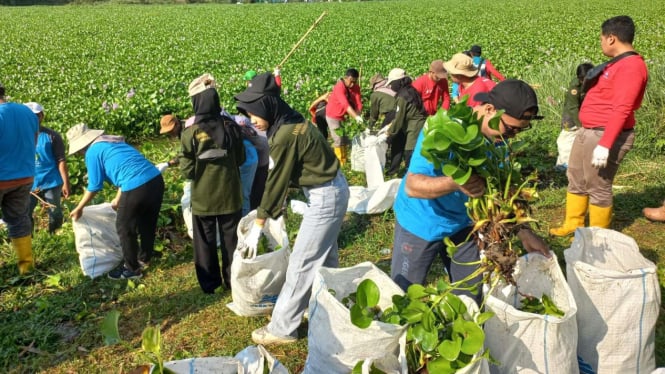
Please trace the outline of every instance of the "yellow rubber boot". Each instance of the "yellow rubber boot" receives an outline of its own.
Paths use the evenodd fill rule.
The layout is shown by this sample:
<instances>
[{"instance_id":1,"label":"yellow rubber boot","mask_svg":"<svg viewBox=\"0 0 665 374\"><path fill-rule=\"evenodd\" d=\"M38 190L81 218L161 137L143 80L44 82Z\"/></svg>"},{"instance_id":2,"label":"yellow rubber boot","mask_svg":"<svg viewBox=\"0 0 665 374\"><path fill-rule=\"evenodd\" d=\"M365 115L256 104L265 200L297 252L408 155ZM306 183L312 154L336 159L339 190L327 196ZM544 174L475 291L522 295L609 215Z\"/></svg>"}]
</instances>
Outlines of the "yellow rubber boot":
<instances>
[{"instance_id":1,"label":"yellow rubber boot","mask_svg":"<svg viewBox=\"0 0 665 374\"><path fill-rule=\"evenodd\" d=\"M346 160L346 158L342 147L334 147L334 152L339 161L342 166L345 164Z\"/></svg>"},{"instance_id":2,"label":"yellow rubber boot","mask_svg":"<svg viewBox=\"0 0 665 374\"><path fill-rule=\"evenodd\" d=\"M18 257L18 263L19 273L22 275L27 273L31 271L34 267L34 262L32 253L31 242L31 236L30 235L18 238L15 238L11 240Z\"/></svg>"},{"instance_id":3,"label":"yellow rubber boot","mask_svg":"<svg viewBox=\"0 0 665 374\"><path fill-rule=\"evenodd\" d=\"M572 234L579 227L583 227L588 205L588 196L569 193L567 193L566 204L566 213L565 220L562 226L557 228L553 228L549 230L549 233L554 236L563 237Z\"/></svg>"},{"instance_id":4,"label":"yellow rubber boot","mask_svg":"<svg viewBox=\"0 0 665 374\"><path fill-rule=\"evenodd\" d=\"M591 204L589 206L589 227L609 228L610 226L612 215L612 206L606 207L602 207Z\"/></svg>"}]
</instances>

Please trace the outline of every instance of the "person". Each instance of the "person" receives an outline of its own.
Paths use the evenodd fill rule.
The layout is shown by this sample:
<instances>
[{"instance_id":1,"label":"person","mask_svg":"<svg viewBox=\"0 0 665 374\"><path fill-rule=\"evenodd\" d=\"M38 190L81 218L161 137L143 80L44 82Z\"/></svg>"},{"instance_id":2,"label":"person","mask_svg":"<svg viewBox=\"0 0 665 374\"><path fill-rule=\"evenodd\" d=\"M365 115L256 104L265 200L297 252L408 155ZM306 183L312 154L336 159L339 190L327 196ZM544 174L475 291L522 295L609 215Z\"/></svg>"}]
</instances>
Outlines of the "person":
<instances>
[{"instance_id":1,"label":"person","mask_svg":"<svg viewBox=\"0 0 665 374\"><path fill-rule=\"evenodd\" d=\"M379 128L382 128L391 123L395 116L395 108L396 102L395 98L396 92L386 85L387 81L379 72L370 78L370 88L372 92L370 95L370 114L368 122L368 129L373 130L377 122L381 121Z\"/></svg>"},{"instance_id":2,"label":"person","mask_svg":"<svg viewBox=\"0 0 665 374\"><path fill-rule=\"evenodd\" d=\"M360 87L358 86L359 72L353 68L348 68L344 77L339 79L334 86L326 107L326 118L333 141L334 152L342 165L346 164L347 156L347 152L349 139L341 136L337 133L336 129L343 129L342 122L347 115L361 125L364 121L361 115L362 111L362 105Z\"/></svg>"},{"instance_id":3,"label":"person","mask_svg":"<svg viewBox=\"0 0 665 374\"><path fill-rule=\"evenodd\" d=\"M0 188L0 207L2 214L2 218L6 223L10 240L18 258L18 270L21 275L29 273L34 267L32 248L30 210L30 193L35 174L35 150L39 127L38 118L26 105L5 101L5 87L0 82L0 135Z\"/></svg>"},{"instance_id":4,"label":"person","mask_svg":"<svg viewBox=\"0 0 665 374\"><path fill-rule=\"evenodd\" d=\"M459 83L453 81L451 85L451 100L456 103L459 102ZM467 50L462 52L464 54L470 57L472 57L470 51Z\"/></svg>"},{"instance_id":5,"label":"person","mask_svg":"<svg viewBox=\"0 0 665 374\"><path fill-rule=\"evenodd\" d=\"M570 83L565 95L563 109L561 125L561 131L557 139L558 157L556 163L556 167L563 170L567 169L570 152L577 131L581 126L579 119L579 110L585 94L582 89L582 83L587 72L594 67L589 63L584 63L577 66L576 71L576 77Z\"/></svg>"},{"instance_id":6,"label":"person","mask_svg":"<svg viewBox=\"0 0 665 374\"><path fill-rule=\"evenodd\" d=\"M480 77L487 78L493 80L496 78L499 82L505 80L505 78L493 65L490 60L482 57L482 50L481 46L477 45L473 45L469 50L471 56L473 60L474 65L478 68Z\"/></svg>"},{"instance_id":7,"label":"person","mask_svg":"<svg viewBox=\"0 0 665 374\"><path fill-rule=\"evenodd\" d=\"M322 134L325 140L329 137L328 125L325 114L326 112L326 107L332 90L324 93L315 99L310 105L308 110L311 116L311 122L316 125L319 130Z\"/></svg>"},{"instance_id":8,"label":"person","mask_svg":"<svg viewBox=\"0 0 665 374\"><path fill-rule=\"evenodd\" d=\"M425 109L428 115L434 115L440 107L446 110L450 107L450 95L448 90L447 73L443 65L443 60L433 60L430 65L429 71L416 79L412 85L421 96Z\"/></svg>"},{"instance_id":9,"label":"person","mask_svg":"<svg viewBox=\"0 0 665 374\"><path fill-rule=\"evenodd\" d=\"M251 126L246 126L236 121L241 127L243 145L245 150L245 161L240 166L240 174L242 190L242 205L241 214L243 217L249 213L251 209L255 209L251 207L251 194L255 179L259 158L254 142L258 142L258 136Z\"/></svg>"},{"instance_id":10,"label":"person","mask_svg":"<svg viewBox=\"0 0 665 374\"><path fill-rule=\"evenodd\" d=\"M259 204L265 189L265 185L268 173L269 163L269 144L265 132L257 130L251 123L248 117L239 114L234 116L234 120L243 128L243 135L245 139L250 141L256 152L257 160L253 181L249 195L249 211L253 210L257 208ZM245 184L243 184L243 200L245 197ZM246 158L253 156L246 152ZM244 202L243 204L243 212L245 209ZM241 184L243 182L241 177ZM243 216L247 214L245 212Z\"/></svg>"},{"instance_id":11,"label":"person","mask_svg":"<svg viewBox=\"0 0 665 374\"><path fill-rule=\"evenodd\" d=\"M316 128L308 123L302 115L291 108L280 96L272 75L266 73L256 77L249 88L235 96L238 110L249 117L254 125L266 131L270 142L270 155L275 165L269 172L266 190L257 211L257 217L245 240L245 244L251 252L256 250L266 218L278 218L282 213L282 207L290 185L301 187L308 201L289 261L284 285L277 299L270 323L252 332L252 340L258 344L281 344L295 342L298 336L297 331L308 303L315 274L322 266L338 267L338 247L337 240L347 208L349 196L348 184L340 168L340 164L327 142Z\"/></svg>"},{"instance_id":12,"label":"person","mask_svg":"<svg viewBox=\"0 0 665 374\"><path fill-rule=\"evenodd\" d=\"M237 227L241 218L242 200L242 191L239 167L245 162L245 150L242 141L231 141L231 135L226 129L215 81L211 74L204 74L191 81L188 90L195 114L194 124L183 131L181 137L182 155L180 161L180 168L185 179L192 180L191 197L195 270L200 287L204 293L211 294L224 284L227 289L231 288L230 270L237 241ZM220 239L222 266L220 267L217 251L217 240L218 234Z\"/></svg>"},{"instance_id":13,"label":"person","mask_svg":"<svg viewBox=\"0 0 665 374\"><path fill-rule=\"evenodd\" d=\"M159 133L175 139L180 139L183 128L181 121L173 114L168 114L161 117L160 122L160 129ZM156 165L156 166L161 173L168 167L174 167L179 165L179 158L180 150L176 151L175 157L172 158L165 163L161 163ZM179 141L178 144L179 147Z\"/></svg>"},{"instance_id":14,"label":"person","mask_svg":"<svg viewBox=\"0 0 665 374\"><path fill-rule=\"evenodd\" d=\"M478 76L478 68L474 66L472 58L462 53L457 53L448 61L444 63L444 68L450 75L453 82L459 84L459 96L460 100L468 95L467 105L471 107L475 107L481 104L474 99L476 94L484 92L488 92L496 85L492 80Z\"/></svg>"},{"instance_id":15,"label":"person","mask_svg":"<svg viewBox=\"0 0 665 374\"><path fill-rule=\"evenodd\" d=\"M387 84L396 92L395 118L392 123L387 133L388 137L392 138L400 133L404 135L403 151L406 170L408 169L418 136L427 119L428 115L419 92L411 85L412 82L410 77L406 75L403 69L395 68L390 72ZM388 175L396 174L399 168L400 160L393 149L394 142L391 142L391 164L390 168L387 172Z\"/></svg>"},{"instance_id":16,"label":"person","mask_svg":"<svg viewBox=\"0 0 665 374\"><path fill-rule=\"evenodd\" d=\"M60 134L52 129L42 126L44 118L44 108L36 102L25 103L37 117L39 124L39 132L36 149L35 168L35 175L30 202L31 222L34 230L34 222L32 215L39 201L37 197L49 203L48 212L48 232L52 234L63 225L63 216L60 197L68 198L70 194L70 185L66 160L64 143Z\"/></svg>"},{"instance_id":17,"label":"person","mask_svg":"<svg viewBox=\"0 0 665 374\"><path fill-rule=\"evenodd\" d=\"M463 185L456 184L452 178L446 176L421 154L424 135L420 132L409 169L398 190L393 208L396 216L393 253L391 264L391 277L404 291L412 283L423 284L430 267L436 256L441 256L448 272L451 282L461 280L473 273L478 264L469 264L479 260L479 249L473 240L465 242L472 227L465 204L469 197L481 197L485 190L485 182L479 175L474 175ZM473 108L482 118L481 132L490 141L496 141L501 133L504 138L509 138L531 127L531 119L539 119L536 93L527 83L517 80L507 80L500 83L489 92L476 94L475 99L479 104ZM549 257L549 250L546 244L530 230L523 229L517 234L528 252L539 252ZM460 244L454 258L448 258L443 238L450 237L454 243ZM498 131L489 128L489 120L496 116L499 110L505 110L500 119ZM467 292L459 292L480 301L481 294L473 295ZM473 284L482 280L481 276L468 283Z\"/></svg>"},{"instance_id":18,"label":"person","mask_svg":"<svg viewBox=\"0 0 665 374\"><path fill-rule=\"evenodd\" d=\"M602 22L600 42L603 55L613 58L606 63L597 66L587 74L583 87L587 92L579 113L579 118L582 125L575 138L571 151L567 174L568 182L565 219L562 226L550 229L550 234L557 236L566 236L573 233L576 228L584 226L586 213L589 213L589 226L605 228L610 226L613 206L612 185L620 164L626 154L632 148L634 140L635 112L641 105L648 79L647 67L643 59L633 48L635 29L634 21L629 16L617 16Z\"/></svg>"},{"instance_id":19,"label":"person","mask_svg":"<svg viewBox=\"0 0 665 374\"><path fill-rule=\"evenodd\" d=\"M115 280L142 278L142 268L148 265L154 254L156 228L164 192L164 181L158 169L133 147L125 142L122 136L104 135L104 130L89 129L85 124L81 123L69 129L66 134L69 145L69 155L77 154L84 155L88 178L88 185L79 203L69 214L76 222L84 213L84 208L104 186L104 182L108 181L118 188L117 194L110 204L117 210L116 227L123 254L123 263L108 273L108 277Z\"/></svg>"},{"instance_id":20,"label":"person","mask_svg":"<svg viewBox=\"0 0 665 374\"><path fill-rule=\"evenodd\" d=\"M254 70L248 70L243 77L243 79L246 83L247 88L251 83L251 80L255 77L257 76L257 72ZM274 68L273 73L277 84L280 88L282 86L281 73L281 67L282 66L278 65Z\"/></svg>"}]
</instances>

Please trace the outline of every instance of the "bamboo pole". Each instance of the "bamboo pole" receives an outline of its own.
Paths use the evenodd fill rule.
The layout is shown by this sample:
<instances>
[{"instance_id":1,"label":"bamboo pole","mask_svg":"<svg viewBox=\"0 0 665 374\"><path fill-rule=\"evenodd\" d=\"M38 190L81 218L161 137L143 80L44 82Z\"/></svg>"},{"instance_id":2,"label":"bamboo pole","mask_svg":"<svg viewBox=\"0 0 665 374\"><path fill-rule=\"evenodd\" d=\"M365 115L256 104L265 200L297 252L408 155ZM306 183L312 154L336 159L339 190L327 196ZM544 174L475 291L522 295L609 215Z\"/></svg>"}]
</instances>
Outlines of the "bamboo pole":
<instances>
[{"instance_id":1,"label":"bamboo pole","mask_svg":"<svg viewBox=\"0 0 665 374\"><path fill-rule=\"evenodd\" d=\"M292 48L288 54L283 59L278 66L283 66L284 64L290 57L300 45L309 34L317 25L323 18L326 14L327 16L327 11L324 11L318 18L310 27L306 32L300 39Z\"/></svg>"}]
</instances>

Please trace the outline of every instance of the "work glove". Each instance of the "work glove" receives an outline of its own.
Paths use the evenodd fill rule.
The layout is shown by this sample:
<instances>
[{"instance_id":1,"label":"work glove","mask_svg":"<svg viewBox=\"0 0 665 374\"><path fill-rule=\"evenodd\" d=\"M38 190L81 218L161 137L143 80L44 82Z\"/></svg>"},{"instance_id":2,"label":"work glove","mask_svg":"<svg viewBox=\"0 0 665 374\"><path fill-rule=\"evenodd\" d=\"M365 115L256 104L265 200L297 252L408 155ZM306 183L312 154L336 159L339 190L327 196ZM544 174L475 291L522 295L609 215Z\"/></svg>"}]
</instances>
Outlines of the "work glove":
<instances>
[{"instance_id":1,"label":"work glove","mask_svg":"<svg viewBox=\"0 0 665 374\"><path fill-rule=\"evenodd\" d=\"M280 76L281 70L279 66L277 66L274 68L273 75L276 76Z\"/></svg>"},{"instance_id":2,"label":"work glove","mask_svg":"<svg viewBox=\"0 0 665 374\"><path fill-rule=\"evenodd\" d=\"M161 173L162 173L167 169L169 165L168 162L162 162L164 163L157 164L156 167L159 171Z\"/></svg>"},{"instance_id":3,"label":"work glove","mask_svg":"<svg viewBox=\"0 0 665 374\"><path fill-rule=\"evenodd\" d=\"M245 258L254 258L257 253L258 243L263 231L263 226L257 225L259 224L254 223L248 234L244 240L244 244L246 248Z\"/></svg>"},{"instance_id":4,"label":"work glove","mask_svg":"<svg viewBox=\"0 0 665 374\"><path fill-rule=\"evenodd\" d=\"M592 166L599 169L606 167L609 154L609 149L601 145L597 145L593 152L593 157L591 162Z\"/></svg>"},{"instance_id":5,"label":"work glove","mask_svg":"<svg viewBox=\"0 0 665 374\"><path fill-rule=\"evenodd\" d=\"M359 124L363 124L364 122L363 118L359 115L358 114L355 118L355 121Z\"/></svg>"}]
</instances>

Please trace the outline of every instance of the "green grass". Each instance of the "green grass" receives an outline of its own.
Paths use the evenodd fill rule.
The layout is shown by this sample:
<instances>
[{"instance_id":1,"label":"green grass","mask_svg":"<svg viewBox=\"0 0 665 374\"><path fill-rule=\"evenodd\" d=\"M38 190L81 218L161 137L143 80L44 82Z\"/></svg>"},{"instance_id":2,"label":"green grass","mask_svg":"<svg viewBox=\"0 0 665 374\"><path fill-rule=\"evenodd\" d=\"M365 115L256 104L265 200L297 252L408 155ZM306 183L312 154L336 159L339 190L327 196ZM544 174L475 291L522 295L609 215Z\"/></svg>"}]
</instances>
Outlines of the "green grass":
<instances>
[{"instance_id":1,"label":"green grass","mask_svg":"<svg viewBox=\"0 0 665 374\"><path fill-rule=\"evenodd\" d=\"M196 76L209 70L221 81L220 94L225 105L232 108L232 97L241 87L240 77L249 67L267 70L280 60L324 9L330 12L283 69L287 101L301 112L349 66L360 67L366 77L399 66L418 76L433 58L446 58L476 42L483 45L485 53L506 76L519 77L536 85L544 120L520 136L528 145L522 164L539 172L540 199L533 208L542 234L563 263L563 252L570 242L545 236L549 228L559 224L564 213L566 176L553 171L563 89L572 76L575 64L584 61L601 62L597 32L602 19L627 12L638 22L637 45L649 62L650 82L642 109L638 113L636 148L623 163L616 180L613 228L635 238L644 256L658 265L661 290L665 297L665 226L642 219L641 208L659 205L665 197L663 142L665 90L665 52L661 47L665 33L660 2L576 1L549 4L520 1L459 3L425 0L391 2L226 6L222 5L38 7L1 8L0 23L5 26L0 43L0 79L16 101L39 101L46 106L47 124L63 131L78 121L131 137L154 163L164 161L173 150L172 144L154 137L161 112L172 110L184 118L192 113L185 86ZM141 330L148 325L160 325L167 359L232 355L251 344L250 332L268 319L235 317L225 305L231 301L229 292L205 296L199 289L193 268L191 241L186 236L178 207L182 180L170 169L158 236L164 255L135 286L102 278L93 281L81 275L70 223L55 237L38 232L33 242L39 270L29 278L17 277L15 257L4 232L0 234L0 371L12 373L54 372L61 373L96 373L125 372L145 362L139 354ZM341 267L371 260L387 272L391 263L381 251L392 246L394 215L392 211L372 216L347 215L339 240ZM105 347L98 326L109 310L120 310L120 335L132 348L117 346ZM307 342L304 338L294 345L269 350L294 373L302 370L307 353ZM665 366L665 311L661 312L656 334L657 366ZM84 171L80 159L70 160L80 195ZM297 231L299 216L290 214L286 224L292 241ZM344 170L352 185L364 185L364 176ZM444 275L439 261L430 272L429 281ZM106 113L100 104L117 102L120 109ZM114 192L108 189L95 202L108 201ZM79 201L79 194L66 201L66 211ZM136 96L128 100L125 93L136 87ZM302 199L302 194L294 189L290 197ZM41 228L46 214L38 212ZM521 22L513 22L518 8Z\"/></svg>"}]
</instances>

